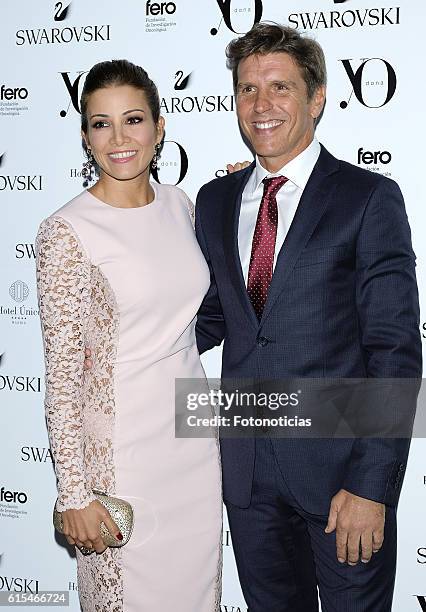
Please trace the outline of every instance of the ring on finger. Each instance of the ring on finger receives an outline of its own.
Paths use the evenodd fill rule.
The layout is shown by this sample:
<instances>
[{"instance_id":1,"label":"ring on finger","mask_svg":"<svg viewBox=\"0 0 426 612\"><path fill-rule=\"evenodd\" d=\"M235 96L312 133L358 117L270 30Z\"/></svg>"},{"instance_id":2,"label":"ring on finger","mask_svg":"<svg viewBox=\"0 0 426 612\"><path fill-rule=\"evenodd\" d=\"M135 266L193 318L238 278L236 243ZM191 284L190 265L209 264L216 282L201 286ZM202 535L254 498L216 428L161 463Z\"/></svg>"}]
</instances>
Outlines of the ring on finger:
<instances>
[{"instance_id":1,"label":"ring on finger","mask_svg":"<svg viewBox=\"0 0 426 612\"><path fill-rule=\"evenodd\" d=\"M92 547L87 547L83 545L82 546L78 546L79 549L82 554L86 556L89 555L94 552L94 548Z\"/></svg>"}]
</instances>

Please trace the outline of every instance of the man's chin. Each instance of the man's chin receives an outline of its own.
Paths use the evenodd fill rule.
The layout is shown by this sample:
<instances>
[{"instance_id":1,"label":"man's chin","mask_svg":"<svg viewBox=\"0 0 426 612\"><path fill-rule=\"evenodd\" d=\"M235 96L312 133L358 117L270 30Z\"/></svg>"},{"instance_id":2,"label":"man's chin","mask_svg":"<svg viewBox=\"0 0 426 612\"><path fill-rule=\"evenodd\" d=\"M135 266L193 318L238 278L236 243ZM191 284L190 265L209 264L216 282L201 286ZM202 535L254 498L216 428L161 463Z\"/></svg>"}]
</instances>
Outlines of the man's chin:
<instances>
[{"instance_id":1,"label":"man's chin","mask_svg":"<svg viewBox=\"0 0 426 612\"><path fill-rule=\"evenodd\" d=\"M285 152L285 139L274 139L274 141L258 138L254 138L250 140L250 142L252 147L258 155L276 157L282 156Z\"/></svg>"},{"instance_id":2,"label":"man's chin","mask_svg":"<svg viewBox=\"0 0 426 612\"><path fill-rule=\"evenodd\" d=\"M255 148L255 151L258 157L260 157L268 159L274 159L281 158L285 156L285 154L282 150L278 150L280 151L263 148Z\"/></svg>"}]
</instances>

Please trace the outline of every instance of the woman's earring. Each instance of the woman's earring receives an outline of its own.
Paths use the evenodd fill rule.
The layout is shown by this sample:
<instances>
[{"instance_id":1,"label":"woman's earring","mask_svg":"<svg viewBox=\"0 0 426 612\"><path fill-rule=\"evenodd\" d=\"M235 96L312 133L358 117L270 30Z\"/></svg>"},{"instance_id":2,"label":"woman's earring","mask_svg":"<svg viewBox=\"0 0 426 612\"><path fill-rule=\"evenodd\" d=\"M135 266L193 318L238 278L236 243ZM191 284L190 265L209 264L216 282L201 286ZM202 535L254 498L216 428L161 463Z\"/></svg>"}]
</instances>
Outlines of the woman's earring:
<instances>
[{"instance_id":1,"label":"woman's earring","mask_svg":"<svg viewBox=\"0 0 426 612\"><path fill-rule=\"evenodd\" d=\"M151 167L152 169L156 169L157 168L158 162L160 156L159 152L161 147L160 143L157 143L154 148L155 152L154 156L151 163Z\"/></svg>"},{"instance_id":2,"label":"woman's earring","mask_svg":"<svg viewBox=\"0 0 426 612\"><path fill-rule=\"evenodd\" d=\"M92 182L95 171L94 158L91 149L87 149L87 153L88 159L83 165L82 171L82 175L84 179L83 184L83 188L87 188L90 182Z\"/></svg>"}]
</instances>

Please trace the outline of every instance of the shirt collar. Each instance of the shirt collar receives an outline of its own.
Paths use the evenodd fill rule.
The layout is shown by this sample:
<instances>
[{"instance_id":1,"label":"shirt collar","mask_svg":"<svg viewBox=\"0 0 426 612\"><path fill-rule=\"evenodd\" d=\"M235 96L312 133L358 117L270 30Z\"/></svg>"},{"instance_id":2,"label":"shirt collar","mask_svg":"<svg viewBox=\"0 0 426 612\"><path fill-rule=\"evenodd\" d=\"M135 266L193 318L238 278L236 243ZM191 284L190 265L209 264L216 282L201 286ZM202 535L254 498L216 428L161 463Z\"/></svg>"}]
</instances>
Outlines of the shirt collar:
<instances>
[{"instance_id":1,"label":"shirt collar","mask_svg":"<svg viewBox=\"0 0 426 612\"><path fill-rule=\"evenodd\" d=\"M262 182L265 177L286 176L290 181L303 191L320 154L321 148L318 141L315 136L311 143L297 156L275 173L268 172L260 163L258 156L256 156L256 165L253 174L253 195L258 189L262 188Z\"/></svg>"}]
</instances>

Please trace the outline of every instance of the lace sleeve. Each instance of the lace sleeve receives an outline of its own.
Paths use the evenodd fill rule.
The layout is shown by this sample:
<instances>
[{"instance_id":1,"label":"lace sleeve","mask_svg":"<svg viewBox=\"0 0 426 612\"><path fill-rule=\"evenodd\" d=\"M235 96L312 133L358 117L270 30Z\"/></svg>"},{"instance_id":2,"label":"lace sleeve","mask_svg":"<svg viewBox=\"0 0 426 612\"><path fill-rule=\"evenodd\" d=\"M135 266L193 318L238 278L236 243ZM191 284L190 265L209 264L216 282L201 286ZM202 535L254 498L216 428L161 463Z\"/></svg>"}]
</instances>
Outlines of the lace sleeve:
<instances>
[{"instance_id":1,"label":"lace sleeve","mask_svg":"<svg viewBox=\"0 0 426 612\"><path fill-rule=\"evenodd\" d=\"M195 229L195 209L194 205L187 195L185 193L185 198L189 215L194 229Z\"/></svg>"},{"instance_id":2,"label":"lace sleeve","mask_svg":"<svg viewBox=\"0 0 426 612\"><path fill-rule=\"evenodd\" d=\"M75 234L66 222L59 218L49 218L40 225L36 240L36 256L37 286L45 355L46 381L45 412L50 444L55 463L58 491L57 510L61 511L72 508L79 509L88 505L95 497L86 484L83 454L82 386L84 357L83 326L88 313L90 294L90 263L84 253Z\"/></svg>"}]
</instances>

